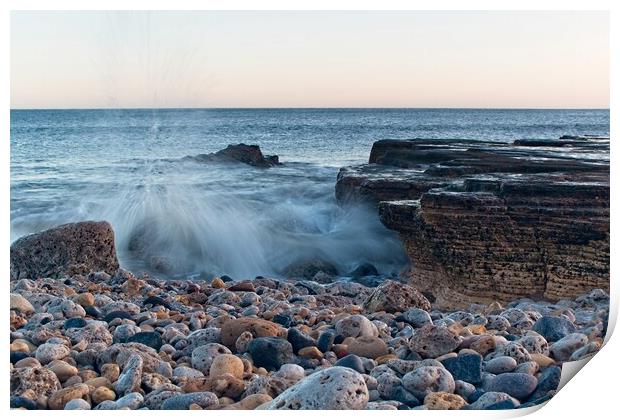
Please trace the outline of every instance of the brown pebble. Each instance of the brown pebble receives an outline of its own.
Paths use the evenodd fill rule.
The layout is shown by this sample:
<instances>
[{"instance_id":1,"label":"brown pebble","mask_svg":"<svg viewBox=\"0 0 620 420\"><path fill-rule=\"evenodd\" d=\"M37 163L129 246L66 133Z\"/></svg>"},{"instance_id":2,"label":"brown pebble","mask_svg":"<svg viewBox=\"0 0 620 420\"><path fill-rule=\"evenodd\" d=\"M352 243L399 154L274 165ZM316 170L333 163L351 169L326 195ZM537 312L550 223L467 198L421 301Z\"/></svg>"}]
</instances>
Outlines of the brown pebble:
<instances>
[{"instance_id":1,"label":"brown pebble","mask_svg":"<svg viewBox=\"0 0 620 420\"><path fill-rule=\"evenodd\" d=\"M94 390L91 394L92 401L96 404L98 404L104 401L114 401L116 397L115 392L109 388L104 386L100 386Z\"/></svg>"},{"instance_id":2,"label":"brown pebble","mask_svg":"<svg viewBox=\"0 0 620 420\"><path fill-rule=\"evenodd\" d=\"M95 302L94 294L87 292L86 293L82 293L78 295L74 298L75 303L76 303L84 307L87 306L94 306Z\"/></svg>"},{"instance_id":3,"label":"brown pebble","mask_svg":"<svg viewBox=\"0 0 620 420\"><path fill-rule=\"evenodd\" d=\"M308 346L310 347L305 347L301 349L298 351L298 355L301 357L315 359L319 359L319 360L323 358L323 353L315 346Z\"/></svg>"},{"instance_id":4,"label":"brown pebble","mask_svg":"<svg viewBox=\"0 0 620 420\"><path fill-rule=\"evenodd\" d=\"M77 384L60 390L55 392L48 400L47 404L49 408L55 410L59 410L63 409L67 402L73 399L79 399L88 396L90 389L88 385L84 384Z\"/></svg>"},{"instance_id":5,"label":"brown pebble","mask_svg":"<svg viewBox=\"0 0 620 420\"><path fill-rule=\"evenodd\" d=\"M101 368L101 374L102 376L107 378L110 382L115 382L118 378L120 375L120 368L117 364L111 363L105 363Z\"/></svg>"},{"instance_id":6,"label":"brown pebble","mask_svg":"<svg viewBox=\"0 0 620 420\"><path fill-rule=\"evenodd\" d=\"M225 288L225 283L221 278L217 277L216 277L212 280L211 285L211 287L219 289L224 288Z\"/></svg>"},{"instance_id":7,"label":"brown pebble","mask_svg":"<svg viewBox=\"0 0 620 420\"><path fill-rule=\"evenodd\" d=\"M226 374L230 374L234 377L241 379L243 377L244 369L244 364L240 358L231 354L220 354L214 358L209 371L209 375L214 377L221 376Z\"/></svg>"},{"instance_id":8,"label":"brown pebble","mask_svg":"<svg viewBox=\"0 0 620 420\"><path fill-rule=\"evenodd\" d=\"M385 354L387 355L383 355L376 358L375 361L378 365L386 363L389 360L399 359L397 358L399 357L394 354Z\"/></svg>"},{"instance_id":9,"label":"brown pebble","mask_svg":"<svg viewBox=\"0 0 620 420\"><path fill-rule=\"evenodd\" d=\"M388 354L388 346L383 340L377 337L364 336L353 339L348 345L348 353L363 357L374 359L381 356Z\"/></svg>"},{"instance_id":10,"label":"brown pebble","mask_svg":"<svg viewBox=\"0 0 620 420\"><path fill-rule=\"evenodd\" d=\"M41 363L35 358L31 357L27 357L15 363L14 366L16 368L24 368L28 367L33 368L42 366L41 365Z\"/></svg>"},{"instance_id":11,"label":"brown pebble","mask_svg":"<svg viewBox=\"0 0 620 420\"><path fill-rule=\"evenodd\" d=\"M430 410L459 410L468 403L459 395L446 392L430 392L424 399L424 405Z\"/></svg>"},{"instance_id":12,"label":"brown pebble","mask_svg":"<svg viewBox=\"0 0 620 420\"><path fill-rule=\"evenodd\" d=\"M54 372L58 378L60 382L64 382L73 376L78 374L78 369L70 364L64 361L60 360L55 360L47 365L47 368Z\"/></svg>"},{"instance_id":13,"label":"brown pebble","mask_svg":"<svg viewBox=\"0 0 620 420\"><path fill-rule=\"evenodd\" d=\"M108 378L104 377L97 377L88 380L84 383L95 388L103 387L107 387L108 388L113 389L113 386L111 382Z\"/></svg>"}]
</instances>

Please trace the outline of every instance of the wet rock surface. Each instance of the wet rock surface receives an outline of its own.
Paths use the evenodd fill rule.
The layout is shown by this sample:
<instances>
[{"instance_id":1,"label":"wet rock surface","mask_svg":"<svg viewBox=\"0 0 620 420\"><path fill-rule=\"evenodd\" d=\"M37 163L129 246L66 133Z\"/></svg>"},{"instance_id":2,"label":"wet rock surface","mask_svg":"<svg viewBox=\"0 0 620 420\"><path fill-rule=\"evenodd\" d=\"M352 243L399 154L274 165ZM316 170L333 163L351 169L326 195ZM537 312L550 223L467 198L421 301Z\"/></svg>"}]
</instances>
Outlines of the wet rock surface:
<instances>
[{"instance_id":1,"label":"wet rock surface","mask_svg":"<svg viewBox=\"0 0 620 420\"><path fill-rule=\"evenodd\" d=\"M222 163L233 162L238 162L250 165L252 166L264 168L279 165L279 159L277 155L264 155L258 145L249 145L241 143L234 145L228 145L226 148L214 153L206 154L201 154L194 156L189 156L185 159L191 159L200 162L218 162Z\"/></svg>"},{"instance_id":2,"label":"wet rock surface","mask_svg":"<svg viewBox=\"0 0 620 420\"><path fill-rule=\"evenodd\" d=\"M388 227L399 232L413 266L409 274L411 283L424 292L431 292L444 307L458 307L462 301L489 303L496 300L505 303L520 297L557 299L574 298L595 288L609 290L609 139L584 137L577 139L545 140L518 140L511 143L468 140L382 140L374 143L368 164L340 169L336 187L336 196L343 203L362 200L377 205L381 220Z\"/></svg>"}]
</instances>

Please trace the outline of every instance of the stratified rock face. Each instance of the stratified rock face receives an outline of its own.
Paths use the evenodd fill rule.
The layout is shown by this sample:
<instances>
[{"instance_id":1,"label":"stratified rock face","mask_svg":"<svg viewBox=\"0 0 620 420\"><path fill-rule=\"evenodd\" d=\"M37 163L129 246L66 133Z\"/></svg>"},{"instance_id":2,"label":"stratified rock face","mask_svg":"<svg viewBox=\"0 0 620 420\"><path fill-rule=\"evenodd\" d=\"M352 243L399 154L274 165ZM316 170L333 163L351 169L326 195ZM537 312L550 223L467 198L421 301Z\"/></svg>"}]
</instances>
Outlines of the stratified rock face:
<instances>
[{"instance_id":1,"label":"stratified rock face","mask_svg":"<svg viewBox=\"0 0 620 420\"><path fill-rule=\"evenodd\" d=\"M11 245L10 254L10 274L12 281L24 278L34 279L42 277L57 278L65 276L80 275L101 271L113 274L119 267L115 249L114 233L110 224L106 222L87 221L62 225L52 229L20 238Z\"/></svg>"},{"instance_id":2,"label":"stratified rock face","mask_svg":"<svg viewBox=\"0 0 620 420\"><path fill-rule=\"evenodd\" d=\"M441 305L452 306L467 301L473 302L506 301L520 297L557 299L573 297L596 288L609 289L609 139L576 138L557 140L517 140L513 144L464 140L438 140L378 141L373 146L369 165L341 169L335 193L339 200L364 199L378 204L381 219L386 226L399 232L412 263L411 280L416 289L433 292Z\"/></svg>"},{"instance_id":3,"label":"stratified rock face","mask_svg":"<svg viewBox=\"0 0 620 420\"><path fill-rule=\"evenodd\" d=\"M211 161L216 162L239 162L258 167L269 167L279 165L279 159L277 155L269 155L265 156L258 145L248 145L242 143L235 145L228 145L226 148L215 153L205 154L201 154L189 157L191 159L203 162L207 162Z\"/></svg>"}]
</instances>

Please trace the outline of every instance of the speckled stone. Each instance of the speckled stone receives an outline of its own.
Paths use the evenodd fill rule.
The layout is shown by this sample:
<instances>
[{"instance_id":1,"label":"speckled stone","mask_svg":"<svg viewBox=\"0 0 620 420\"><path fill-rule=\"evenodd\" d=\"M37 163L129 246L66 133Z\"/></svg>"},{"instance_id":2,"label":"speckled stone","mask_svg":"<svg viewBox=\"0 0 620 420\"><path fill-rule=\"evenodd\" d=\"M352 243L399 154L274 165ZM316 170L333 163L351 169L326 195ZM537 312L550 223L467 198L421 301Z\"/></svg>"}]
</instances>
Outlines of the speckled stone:
<instances>
[{"instance_id":1,"label":"speckled stone","mask_svg":"<svg viewBox=\"0 0 620 420\"><path fill-rule=\"evenodd\" d=\"M423 399L431 392L446 392L453 393L455 385L454 380L449 371L442 367L432 366L422 366L404 375L402 379L404 387L413 394L416 398Z\"/></svg>"},{"instance_id":2,"label":"speckled stone","mask_svg":"<svg viewBox=\"0 0 620 420\"><path fill-rule=\"evenodd\" d=\"M489 385L486 389L492 392L503 392L517 399L522 400L526 398L532 394L536 388L538 381L535 376L522 373L501 373L491 380Z\"/></svg>"},{"instance_id":3,"label":"speckled stone","mask_svg":"<svg viewBox=\"0 0 620 420\"><path fill-rule=\"evenodd\" d=\"M369 395L364 378L358 373L351 369L343 367L332 367L317 372L308 376L288 389L271 401L260 408L277 410L296 409L320 409L325 410L348 409L365 409L368 403Z\"/></svg>"}]
</instances>

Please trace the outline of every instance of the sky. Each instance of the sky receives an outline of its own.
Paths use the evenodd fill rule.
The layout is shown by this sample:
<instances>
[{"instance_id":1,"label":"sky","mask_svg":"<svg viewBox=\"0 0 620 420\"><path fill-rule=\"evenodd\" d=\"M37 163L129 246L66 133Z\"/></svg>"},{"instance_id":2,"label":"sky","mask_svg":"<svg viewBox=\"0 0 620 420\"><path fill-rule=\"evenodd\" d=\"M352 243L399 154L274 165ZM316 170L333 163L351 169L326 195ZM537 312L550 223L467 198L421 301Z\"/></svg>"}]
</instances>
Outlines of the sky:
<instances>
[{"instance_id":1,"label":"sky","mask_svg":"<svg viewBox=\"0 0 620 420\"><path fill-rule=\"evenodd\" d=\"M340 12L204 11L196 12L24 11L11 13L11 108L291 107L434 107L477 108L609 108L609 15L605 12L435 12L413 11L389 12Z\"/></svg>"}]
</instances>

